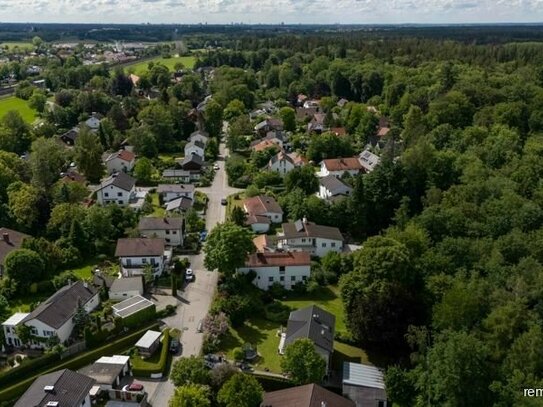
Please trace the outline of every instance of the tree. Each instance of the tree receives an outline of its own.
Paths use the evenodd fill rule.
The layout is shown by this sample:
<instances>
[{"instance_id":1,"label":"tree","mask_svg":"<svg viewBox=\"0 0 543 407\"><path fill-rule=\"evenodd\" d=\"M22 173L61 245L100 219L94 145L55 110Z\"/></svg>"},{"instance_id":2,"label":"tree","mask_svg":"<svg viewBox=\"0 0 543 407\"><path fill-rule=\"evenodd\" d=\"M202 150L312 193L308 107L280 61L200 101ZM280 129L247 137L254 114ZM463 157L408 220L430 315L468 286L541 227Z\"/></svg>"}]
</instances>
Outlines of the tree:
<instances>
[{"instance_id":1,"label":"tree","mask_svg":"<svg viewBox=\"0 0 543 407\"><path fill-rule=\"evenodd\" d=\"M205 385L210 382L210 375L209 371L205 365L203 357L191 356L189 357L182 357L175 361L170 374L170 378L175 386L181 386L189 384L196 384Z\"/></svg>"},{"instance_id":2,"label":"tree","mask_svg":"<svg viewBox=\"0 0 543 407\"><path fill-rule=\"evenodd\" d=\"M223 115L224 120L229 121L244 114L245 114L245 106L242 101L238 100L239 99L235 99L231 101L230 101L224 110Z\"/></svg>"},{"instance_id":3,"label":"tree","mask_svg":"<svg viewBox=\"0 0 543 407\"><path fill-rule=\"evenodd\" d=\"M111 84L110 88L111 90L111 94L114 96L120 95L121 96L127 96L131 94L133 88L133 84L130 78L123 73L122 69L117 69L112 79L111 80Z\"/></svg>"},{"instance_id":4,"label":"tree","mask_svg":"<svg viewBox=\"0 0 543 407\"><path fill-rule=\"evenodd\" d=\"M244 360L245 358L245 352L241 347L237 347L233 349L232 354L233 352L233 357L235 361L240 362Z\"/></svg>"},{"instance_id":5,"label":"tree","mask_svg":"<svg viewBox=\"0 0 543 407\"><path fill-rule=\"evenodd\" d=\"M17 337L20 339L23 344L25 344L29 343L33 336L32 334L31 327L24 324L18 324L15 329Z\"/></svg>"},{"instance_id":6,"label":"tree","mask_svg":"<svg viewBox=\"0 0 543 407\"><path fill-rule=\"evenodd\" d=\"M326 374L326 363L322 356L316 351L314 343L309 339L299 339L287 346L281 362L281 366L282 370L290 375L293 382L298 385L313 383L320 383Z\"/></svg>"},{"instance_id":7,"label":"tree","mask_svg":"<svg viewBox=\"0 0 543 407\"><path fill-rule=\"evenodd\" d=\"M222 107L217 101L211 100L207 105L204 113L204 117L205 127L207 131L211 137L219 137L221 133L222 127L223 115L223 111Z\"/></svg>"},{"instance_id":8,"label":"tree","mask_svg":"<svg viewBox=\"0 0 543 407\"><path fill-rule=\"evenodd\" d=\"M20 155L28 151L31 143L31 136L30 129L18 111L12 110L4 114L0 121L0 150L2 150L15 153Z\"/></svg>"},{"instance_id":9,"label":"tree","mask_svg":"<svg viewBox=\"0 0 543 407\"><path fill-rule=\"evenodd\" d=\"M75 313L73 317L74 328L76 335L82 333L85 327L90 321L90 316L86 311L82 303L81 299L78 299L78 304Z\"/></svg>"},{"instance_id":10,"label":"tree","mask_svg":"<svg viewBox=\"0 0 543 407\"><path fill-rule=\"evenodd\" d=\"M241 373L237 373L228 380L222 387L218 393L217 400L222 407L258 407L262 401L263 389L254 376Z\"/></svg>"},{"instance_id":11,"label":"tree","mask_svg":"<svg viewBox=\"0 0 543 407\"><path fill-rule=\"evenodd\" d=\"M297 188L301 189L305 194L309 195L317 191L319 186L319 181L315 174L313 167L309 165L303 165L305 166L296 167L285 175L285 185L287 192L290 192Z\"/></svg>"},{"instance_id":12,"label":"tree","mask_svg":"<svg viewBox=\"0 0 543 407\"><path fill-rule=\"evenodd\" d=\"M56 141L52 139L39 138L32 143L31 152L29 162L32 173L32 183L38 187L43 188L49 188L60 178L60 174L67 160L65 149Z\"/></svg>"},{"instance_id":13,"label":"tree","mask_svg":"<svg viewBox=\"0 0 543 407\"><path fill-rule=\"evenodd\" d=\"M33 185L24 184L20 182L17 182L10 185L8 189L8 205L9 211L17 223L29 229L36 225L40 219L41 212L40 214L41 191Z\"/></svg>"},{"instance_id":14,"label":"tree","mask_svg":"<svg viewBox=\"0 0 543 407\"><path fill-rule=\"evenodd\" d=\"M37 91L34 91L28 103L30 107L34 109L40 113L44 112L47 101L47 96L41 92Z\"/></svg>"},{"instance_id":15,"label":"tree","mask_svg":"<svg viewBox=\"0 0 543 407\"><path fill-rule=\"evenodd\" d=\"M239 206L235 206L231 211L229 218L230 221L239 226L245 226L245 222L247 217L247 215L244 210L240 207Z\"/></svg>"},{"instance_id":16,"label":"tree","mask_svg":"<svg viewBox=\"0 0 543 407\"><path fill-rule=\"evenodd\" d=\"M196 384L187 384L175 389L175 392L169 402L169 407L210 407L211 405L209 391L208 387Z\"/></svg>"},{"instance_id":17,"label":"tree","mask_svg":"<svg viewBox=\"0 0 543 407\"><path fill-rule=\"evenodd\" d=\"M29 249L17 249L10 252L5 258L4 263L5 275L15 282L19 291L24 292L28 291L32 283L39 281L44 277L45 264L39 254Z\"/></svg>"},{"instance_id":18,"label":"tree","mask_svg":"<svg viewBox=\"0 0 543 407\"><path fill-rule=\"evenodd\" d=\"M211 372L211 384L216 391L217 391L222 387L224 383L230 379L235 374L239 373L239 369L232 364L222 363L214 366Z\"/></svg>"},{"instance_id":19,"label":"tree","mask_svg":"<svg viewBox=\"0 0 543 407\"><path fill-rule=\"evenodd\" d=\"M327 159L343 157L349 157L353 156L354 152L352 145L346 138L336 136L335 134L325 133L320 135L316 136L311 139L307 153L307 158L315 163L320 163L323 159Z\"/></svg>"},{"instance_id":20,"label":"tree","mask_svg":"<svg viewBox=\"0 0 543 407\"><path fill-rule=\"evenodd\" d=\"M296 129L296 112L290 107L284 107L280 109L279 114L280 117L283 122L284 129L287 131L295 131Z\"/></svg>"},{"instance_id":21,"label":"tree","mask_svg":"<svg viewBox=\"0 0 543 407\"><path fill-rule=\"evenodd\" d=\"M10 316L10 309L9 304L7 300L4 296L0 294L0 319L4 321L5 320Z\"/></svg>"},{"instance_id":22,"label":"tree","mask_svg":"<svg viewBox=\"0 0 543 407\"><path fill-rule=\"evenodd\" d=\"M75 143L74 154L74 158L79 169L91 183L95 183L99 182L104 172L102 161L103 148L99 140L98 136L91 132L89 128L85 126L80 131Z\"/></svg>"},{"instance_id":23,"label":"tree","mask_svg":"<svg viewBox=\"0 0 543 407\"><path fill-rule=\"evenodd\" d=\"M39 36L34 36L32 40L32 44L37 48L38 48L42 45L43 41Z\"/></svg>"},{"instance_id":24,"label":"tree","mask_svg":"<svg viewBox=\"0 0 543 407\"><path fill-rule=\"evenodd\" d=\"M134 147L134 152L139 155L144 157L151 158L156 157L158 153L157 141L156 137L147 126L140 126L129 131L129 141Z\"/></svg>"},{"instance_id":25,"label":"tree","mask_svg":"<svg viewBox=\"0 0 543 407\"><path fill-rule=\"evenodd\" d=\"M254 252L255 248L252 239L252 235L250 231L233 223L227 222L218 225L213 229L207 238L207 242L204 248L205 257L204 261L205 267L209 270L217 270L225 275L232 276L238 267L243 266L248 254Z\"/></svg>"},{"instance_id":26,"label":"tree","mask_svg":"<svg viewBox=\"0 0 543 407\"><path fill-rule=\"evenodd\" d=\"M153 166L151 161L145 157L141 157L136 163L134 169L134 175L139 182L143 184L148 184L152 181L152 177L155 170Z\"/></svg>"}]
</instances>

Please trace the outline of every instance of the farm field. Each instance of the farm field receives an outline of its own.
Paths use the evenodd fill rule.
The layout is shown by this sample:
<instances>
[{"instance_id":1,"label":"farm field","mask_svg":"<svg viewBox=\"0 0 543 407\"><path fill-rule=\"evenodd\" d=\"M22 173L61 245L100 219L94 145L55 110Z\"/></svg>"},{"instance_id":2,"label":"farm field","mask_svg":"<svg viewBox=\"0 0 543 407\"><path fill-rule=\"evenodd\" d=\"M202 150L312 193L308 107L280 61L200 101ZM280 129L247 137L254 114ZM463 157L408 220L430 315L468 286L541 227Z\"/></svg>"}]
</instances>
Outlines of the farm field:
<instances>
[{"instance_id":1,"label":"farm field","mask_svg":"<svg viewBox=\"0 0 543 407\"><path fill-rule=\"evenodd\" d=\"M156 63L160 63L169 68L167 69L173 70L176 63L180 62L187 68L193 68L196 58L192 56L183 56L181 57L174 57L168 58L158 57L140 62L137 62L133 64L126 65L125 68L132 71L136 74L140 74L145 72L150 62Z\"/></svg>"},{"instance_id":2,"label":"farm field","mask_svg":"<svg viewBox=\"0 0 543 407\"><path fill-rule=\"evenodd\" d=\"M31 50L35 48L31 42L0 42L0 48L5 48L6 46L11 50L15 48L15 47L19 47L21 49L26 49Z\"/></svg>"},{"instance_id":3,"label":"farm field","mask_svg":"<svg viewBox=\"0 0 543 407\"><path fill-rule=\"evenodd\" d=\"M33 122L36 118L36 111L29 107L27 101L17 98L14 96L8 96L10 97L0 98L0 118L2 118L7 112L11 110L15 110L19 112L24 120L29 123Z\"/></svg>"}]
</instances>

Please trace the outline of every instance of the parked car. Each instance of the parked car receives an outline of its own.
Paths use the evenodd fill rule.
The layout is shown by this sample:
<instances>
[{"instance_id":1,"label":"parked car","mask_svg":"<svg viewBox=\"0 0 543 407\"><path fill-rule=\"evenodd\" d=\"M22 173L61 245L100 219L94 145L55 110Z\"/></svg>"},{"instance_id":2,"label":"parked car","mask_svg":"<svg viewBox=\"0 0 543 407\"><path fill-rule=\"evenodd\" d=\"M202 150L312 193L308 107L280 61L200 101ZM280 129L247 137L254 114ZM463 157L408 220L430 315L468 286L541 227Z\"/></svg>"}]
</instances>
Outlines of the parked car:
<instances>
[{"instance_id":1,"label":"parked car","mask_svg":"<svg viewBox=\"0 0 543 407\"><path fill-rule=\"evenodd\" d=\"M217 171L221 168L219 166L216 162L213 167L214 170Z\"/></svg>"},{"instance_id":2,"label":"parked car","mask_svg":"<svg viewBox=\"0 0 543 407\"><path fill-rule=\"evenodd\" d=\"M205 366L211 369L213 368L217 365L226 362L223 357L218 355L212 354L206 354L204 357L204 362Z\"/></svg>"},{"instance_id":3,"label":"parked car","mask_svg":"<svg viewBox=\"0 0 543 407\"><path fill-rule=\"evenodd\" d=\"M203 242L206 240L208 234L207 230L204 230L200 232L200 241Z\"/></svg>"},{"instance_id":4,"label":"parked car","mask_svg":"<svg viewBox=\"0 0 543 407\"><path fill-rule=\"evenodd\" d=\"M122 389L123 391L138 392L142 392L144 391L144 387L142 384L134 382L134 383L127 385L125 385Z\"/></svg>"},{"instance_id":5,"label":"parked car","mask_svg":"<svg viewBox=\"0 0 543 407\"><path fill-rule=\"evenodd\" d=\"M203 320L200 320L197 326L197 331L198 333L202 333L203 331Z\"/></svg>"},{"instance_id":6,"label":"parked car","mask_svg":"<svg viewBox=\"0 0 543 407\"><path fill-rule=\"evenodd\" d=\"M192 269L191 268L187 268L185 272L185 280L188 282L190 282L194 280L194 274Z\"/></svg>"},{"instance_id":7,"label":"parked car","mask_svg":"<svg viewBox=\"0 0 543 407\"><path fill-rule=\"evenodd\" d=\"M222 199L221 200L221 205L226 206L227 204L227 200L228 199L224 198Z\"/></svg>"},{"instance_id":8,"label":"parked car","mask_svg":"<svg viewBox=\"0 0 543 407\"><path fill-rule=\"evenodd\" d=\"M173 338L170 343L169 349L170 353L175 354L176 354L179 352L180 348L180 343L178 339L174 338Z\"/></svg>"}]
</instances>

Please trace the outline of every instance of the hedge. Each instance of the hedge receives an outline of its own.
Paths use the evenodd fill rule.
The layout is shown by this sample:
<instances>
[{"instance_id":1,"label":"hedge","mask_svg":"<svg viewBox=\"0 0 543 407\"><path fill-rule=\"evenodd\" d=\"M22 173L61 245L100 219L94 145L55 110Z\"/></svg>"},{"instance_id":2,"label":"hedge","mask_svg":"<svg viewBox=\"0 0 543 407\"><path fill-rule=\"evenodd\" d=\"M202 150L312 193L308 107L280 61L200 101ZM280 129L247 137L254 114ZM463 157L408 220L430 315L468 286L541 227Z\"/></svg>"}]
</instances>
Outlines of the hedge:
<instances>
[{"instance_id":1,"label":"hedge","mask_svg":"<svg viewBox=\"0 0 543 407\"><path fill-rule=\"evenodd\" d=\"M54 363L60 359L60 355L57 353L49 353L34 359L25 360L21 365L0 374L0 389L8 385L16 382L21 379L25 379L32 373L38 370L43 367Z\"/></svg>"},{"instance_id":2,"label":"hedge","mask_svg":"<svg viewBox=\"0 0 543 407\"><path fill-rule=\"evenodd\" d=\"M110 355L122 352L135 343L148 329L152 329L157 327L158 323L154 323L144 328L101 347L75 356L50 367L42 372L38 372L27 379L9 387L0 390L0 401L8 401L13 400L21 395L32 383L38 376L55 371L63 369L70 369L75 370L83 367L103 356Z\"/></svg>"},{"instance_id":3,"label":"hedge","mask_svg":"<svg viewBox=\"0 0 543 407\"><path fill-rule=\"evenodd\" d=\"M132 328L140 326L152 320L156 319L156 306L153 304L152 306L143 309L122 319L122 323L124 327Z\"/></svg>"},{"instance_id":4,"label":"hedge","mask_svg":"<svg viewBox=\"0 0 543 407\"><path fill-rule=\"evenodd\" d=\"M256 373L252 374L259 382L263 388L267 392L274 391L289 388L294 386L293 382L292 382L286 378L281 378L264 375L260 375Z\"/></svg>"},{"instance_id":5,"label":"hedge","mask_svg":"<svg viewBox=\"0 0 543 407\"><path fill-rule=\"evenodd\" d=\"M159 361L156 363L154 363L139 359L134 359L131 361L132 367L132 372L134 376L139 377L149 377L153 374L160 373L164 373L167 364L169 353L169 330L165 330L162 341L162 346Z\"/></svg>"}]
</instances>

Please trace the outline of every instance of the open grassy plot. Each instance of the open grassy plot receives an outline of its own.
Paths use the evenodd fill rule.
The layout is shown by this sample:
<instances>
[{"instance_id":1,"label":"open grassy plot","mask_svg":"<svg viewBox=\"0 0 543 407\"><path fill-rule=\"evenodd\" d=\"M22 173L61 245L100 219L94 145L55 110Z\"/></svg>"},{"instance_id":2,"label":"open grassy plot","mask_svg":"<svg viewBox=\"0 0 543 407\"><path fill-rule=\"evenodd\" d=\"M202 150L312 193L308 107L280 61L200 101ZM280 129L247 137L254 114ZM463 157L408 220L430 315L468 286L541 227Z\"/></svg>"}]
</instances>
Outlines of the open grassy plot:
<instances>
[{"instance_id":1,"label":"open grassy plot","mask_svg":"<svg viewBox=\"0 0 543 407\"><path fill-rule=\"evenodd\" d=\"M125 66L127 70L132 71L136 74L141 74L148 70L148 65L150 62L163 64L171 70L174 70L174 66L179 62L183 64L187 69L192 69L196 60L196 58L192 56L183 56L179 57L174 57L168 58L158 57L140 62L136 62Z\"/></svg>"},{"instance_id":2,"label":"open grassy plot","mask_svg":"<svg viewBox=\"0 0 543 407\"><path fill-rule=\"evenodd\" d=\"M153 212L148 216L155 217L164 217L166 213L164 207L163 208L160 204L158 193L154 192L152 193L151 194L152 200Z\"/></svg>"},{"instance_id":3,"label":"open grassy plot","mask_svg":"<svg viewBox=\"0 0 543 407\"><path fill-rule=\"evenodd\" d=\"M36 117L36 112L28 106L27 101L15 97L13 96L4 98L0 98L0 118L4 116L8 111L14 110L19 112L24 120L29 123L33 122Z\"/></svg>"},{"instance_id":4,"label":"open grassy plot","mask_svg":"<svg viewBox=\"0 0 543 407\"><path fill-rule=\"evenodd\" d=\"M9 50L13 50L14 48L18 48L22 50L32 50L34 49L34 45L30 42L0 42L0 48L4 48L7 46Z\"/></svg>"}]
</instances>

